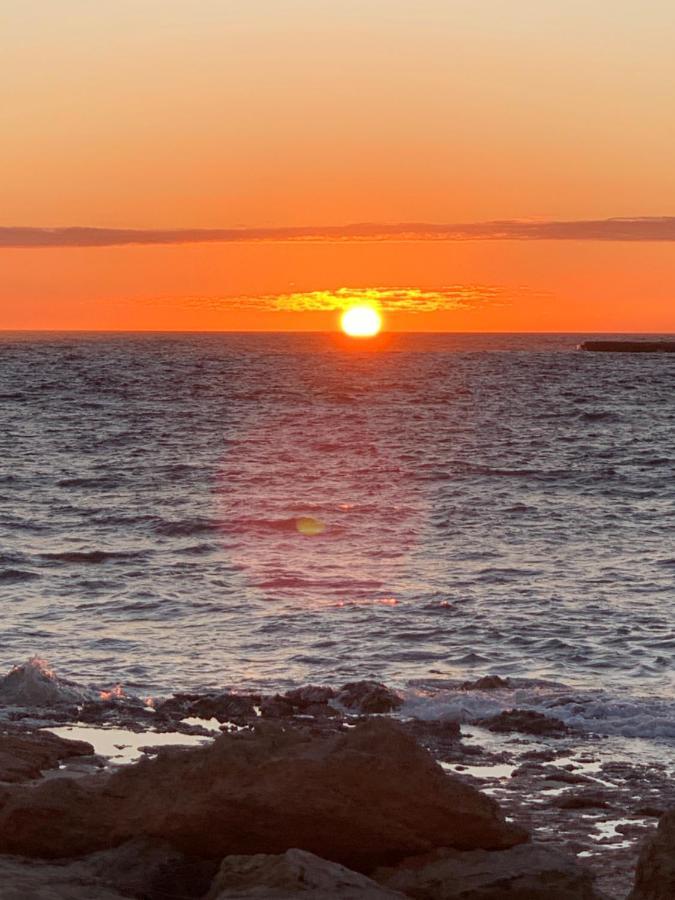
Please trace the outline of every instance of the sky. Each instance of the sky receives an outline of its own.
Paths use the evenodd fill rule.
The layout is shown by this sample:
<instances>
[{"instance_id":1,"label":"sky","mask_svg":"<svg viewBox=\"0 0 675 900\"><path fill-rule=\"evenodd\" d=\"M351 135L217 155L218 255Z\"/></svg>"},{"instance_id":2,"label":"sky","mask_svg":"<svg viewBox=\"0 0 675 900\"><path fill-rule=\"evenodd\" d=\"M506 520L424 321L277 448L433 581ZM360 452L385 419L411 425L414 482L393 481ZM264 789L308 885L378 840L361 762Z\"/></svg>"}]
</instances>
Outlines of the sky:
<instances>
[{"instance_id":1,"label":"sky","mask_svg":"<svg viewBox=\"0 0 675 900\"><path fill-rule=\"evenodd\" d=\"M333 328L344 305L365 299L380 306L390 330L675 332L675 147L675 5L669 0L334 0L142 0L5 0L0 14L2 102L0 109L0 329L307 330Z\"/></svg>"}]
</instances>

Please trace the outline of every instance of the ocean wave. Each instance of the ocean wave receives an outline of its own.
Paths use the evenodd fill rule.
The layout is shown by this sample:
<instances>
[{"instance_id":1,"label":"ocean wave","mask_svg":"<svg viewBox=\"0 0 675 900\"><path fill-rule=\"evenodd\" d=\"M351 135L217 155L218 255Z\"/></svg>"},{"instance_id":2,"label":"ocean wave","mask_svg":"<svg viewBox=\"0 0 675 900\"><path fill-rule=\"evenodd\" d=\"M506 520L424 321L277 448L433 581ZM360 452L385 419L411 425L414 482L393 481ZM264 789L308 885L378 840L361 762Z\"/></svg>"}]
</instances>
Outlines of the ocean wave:
<instances>
[{"instance_id":1,"label":"ocean wave","mask_svg":"<svg viewBox=\"0 0 675 900\"><path fill-rule=\"evenodd\" d=\"M448 687L435 687L433 682L414 683L408 689L402 713L426 720L450 720L475 724L480 720L515 708L533 711L556 717L572 728L583 732L632 738L659 739L675 742L675 698L640 697L613 695L606 691L577 690L560 683L533 679L509 679L509 686L490 690L467 690L458 682Z\"/></svg>"},{"instance_id":2,"label":"ocean wave","mask_svg":"<svg viewBox=\"0 0 675 900\"><path fill-rule=\"evenodd\" d=\"M100 564L112 561L135 560L147 558L149 551L114 551L92 550L90 551L67 551L44 553L39 556L43 559L49 561L76 564Z\"/></svg>"},{"instance_id":3,"label":"ocean wave","mask_svg":"<svg viewBox=\"0 0 675 900\"><path fill-rule=\"evenodd\" d=\"M30 571L9 568L7 569L0 570L0 583L6 584L11 583L17 583L29 581L37 579L40 577L38 574Z\"/></svg>"},{"instance_id":4,"label":"ocean wave","mask_svg":"<svg viewBox=\"0 0 675 900\"><path fill-rule=\"evenodd\" d=\"M201 543L199 544L190 545L176 548L174 552L181 555L200 556L219 551L221 545L213 543Z\"/></svg>"},{"instance_id":5,"label":"ocean wave","mask_svg":"<svg viewBox=\"0 0 675 900\"><path fill-rule=\"evenodd\" d=\"M93 476L89 477L74 477L62 479L56 482L56 487L69 488L98 489L109 489L113 490L118 488L123 484L123 480L118 477L106 476Z\"/></svg>"},{"instance_id":6,"label":"ocean wave","mask_svg":"<svg viewBox=\"0 0 675 900\"><path fill-rule=\"evenodd\" d=\"M187 520L169 521L163 521L154 526L154 532L160 535L171 537L185 537L202 534L206 534L220 531L222 526L219 521L208 519L185 519Z\"/></svg>"},{"instance_id":7,"label":"ocean wave","mask_svg":"<svg viewBox=\"0 0 675 900\"><path fill-rule=\"evenodd\" d=\"M58 677L43 659L34 655L26 663L14 667L7 675L0 679L0 705L27 707L49 707L81 702L94 696L93 692L65 679Z\"/></svg>"},{"instance_id":8,"label":"ocean wave","mask_svg":"<svg viewBox=\"0 0 675 900\"><path fill-rule=\"evenodd\" d=\"M617 421L619 417L615 413L607 411L584 411L579 414L579 420L592 423L599 422L608 422Z\"/></svg>"}]
</instances>

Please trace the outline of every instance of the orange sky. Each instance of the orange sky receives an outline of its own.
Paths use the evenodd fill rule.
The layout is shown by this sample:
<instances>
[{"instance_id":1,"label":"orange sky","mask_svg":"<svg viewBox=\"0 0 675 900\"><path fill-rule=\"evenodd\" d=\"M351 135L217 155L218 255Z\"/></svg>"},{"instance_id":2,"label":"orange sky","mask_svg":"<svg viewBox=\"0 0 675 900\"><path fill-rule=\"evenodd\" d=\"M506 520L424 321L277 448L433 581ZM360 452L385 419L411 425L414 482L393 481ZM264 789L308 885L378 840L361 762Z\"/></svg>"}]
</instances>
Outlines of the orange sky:
<instances>
[{"instance_id":1,"label":"orange sky","mask_svg":"<svg viewBox=\"0 0 675 900\"><path fill-rule=\"evenodd\" d=\"M287 1L81 0L9 0L3 8L3 100L0 151L1 222L6 227L90 226L149 229L343 225L356 222L469 223L500 219L570 220L664 216L675 211L675 56L675 6L667 0L597 2L522 0L393 0ZM98 247L0 248L0 328L167 329L310 329L334 327L337 310L297 311L298 295L379 289L421 289L439 298L436 309L416 313L415 295L386 314L387 326L399 330L526 330L675 331L675 245L669 241L505 240L357 242L325 239L319 241L185 244Z\"/></svg>"}]
</instances>

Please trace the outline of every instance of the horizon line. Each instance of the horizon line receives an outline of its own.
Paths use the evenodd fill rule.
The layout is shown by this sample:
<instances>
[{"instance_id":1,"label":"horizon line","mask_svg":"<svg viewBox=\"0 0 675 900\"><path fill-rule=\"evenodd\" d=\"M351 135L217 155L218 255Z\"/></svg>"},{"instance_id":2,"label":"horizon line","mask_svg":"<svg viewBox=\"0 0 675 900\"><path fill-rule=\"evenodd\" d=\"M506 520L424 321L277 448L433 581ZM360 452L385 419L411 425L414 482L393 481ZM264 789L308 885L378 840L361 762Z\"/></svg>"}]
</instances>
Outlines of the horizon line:
<instances>
[{"instance_id":1,"label":"horizon line","mask_svg":"<svg viewBox=\"0 0 675 900\"><path fill-rule=\"evenodd\" d=\"M160 335L183 334L236 334L289 335L334 335L344 338L348 337L340 329L282 330L254 329L241 330L235 329L193 329L189 330L179 329L160 330L156 329L117 329L15 328L0 328L0 335L7 334L155 334ZM675 331L589 331L585 330L563 331L549 330L545 331L471 330L450 330L446 331L434 330L414 331L410 330L390 331L383 330L371 338L348 338L352 342L365 344L380 337L399 335L488 335L622 335L675 336Z\"/></svg>"},{"instance_id":2,"label":"horizon line","mask_svg":"<svg viewBox=\"0 0 675 900\"><path fill-rule=\"evenodd\" d=\"M656 216L569 220L510 219L448 224L419 222L385 223L362 222L342 225L211 228L113 228L94 226L0 226L0 249L24 249L145 245L175 245L199 243L377 243L495 241L540 241L675 242L675 216Z\"/></svg>"}]
</instances>

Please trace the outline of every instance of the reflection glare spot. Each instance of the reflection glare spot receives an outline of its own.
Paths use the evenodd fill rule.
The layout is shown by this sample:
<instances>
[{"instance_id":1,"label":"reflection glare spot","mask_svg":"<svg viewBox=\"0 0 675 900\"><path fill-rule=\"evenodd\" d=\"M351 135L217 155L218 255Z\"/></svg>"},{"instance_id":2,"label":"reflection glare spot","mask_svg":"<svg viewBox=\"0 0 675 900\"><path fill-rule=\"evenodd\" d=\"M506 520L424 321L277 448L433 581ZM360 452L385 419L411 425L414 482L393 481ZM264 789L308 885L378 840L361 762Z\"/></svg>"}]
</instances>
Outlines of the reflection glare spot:
<instances>
[{"instance_id":1,"label":"reflection glare spot","mask_svg":"<svg viewBox=\"0 0 675 900\"><path fill-rule=\"evenodd\" d=\"M296 528L299 533L306 536L315 536L321 534L326 530L326 526L321 520L308 516L301 516L296 519Z\"/></svg>"}]
</instances>

